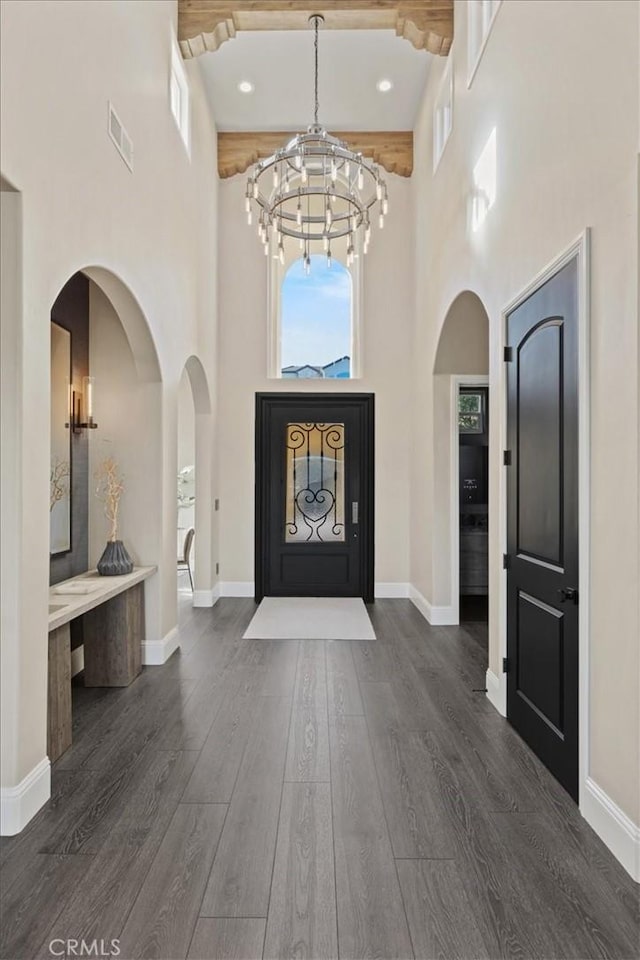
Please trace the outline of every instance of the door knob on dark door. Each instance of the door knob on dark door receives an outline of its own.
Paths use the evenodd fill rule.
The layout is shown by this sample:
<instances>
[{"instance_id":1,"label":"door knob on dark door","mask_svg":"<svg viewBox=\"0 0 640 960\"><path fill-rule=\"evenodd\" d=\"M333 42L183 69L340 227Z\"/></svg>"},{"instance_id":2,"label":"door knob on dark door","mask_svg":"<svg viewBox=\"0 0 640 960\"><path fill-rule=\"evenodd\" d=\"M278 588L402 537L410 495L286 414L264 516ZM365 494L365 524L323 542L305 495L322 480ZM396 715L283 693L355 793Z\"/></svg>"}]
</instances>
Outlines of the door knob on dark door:
<instances>
[{"instance_id":1,"label":"door knob on dark door","mask_svg":"<svg viewBox=\"0 0 640 960\"><path fill-rule=\"evenodd\" d=\"M562 588L557 591L559 598L559 602L562 603L569 601L573 601L576 605L578 602L578 593L577 589L573 588Z\"/></svg>"}]
</instances>

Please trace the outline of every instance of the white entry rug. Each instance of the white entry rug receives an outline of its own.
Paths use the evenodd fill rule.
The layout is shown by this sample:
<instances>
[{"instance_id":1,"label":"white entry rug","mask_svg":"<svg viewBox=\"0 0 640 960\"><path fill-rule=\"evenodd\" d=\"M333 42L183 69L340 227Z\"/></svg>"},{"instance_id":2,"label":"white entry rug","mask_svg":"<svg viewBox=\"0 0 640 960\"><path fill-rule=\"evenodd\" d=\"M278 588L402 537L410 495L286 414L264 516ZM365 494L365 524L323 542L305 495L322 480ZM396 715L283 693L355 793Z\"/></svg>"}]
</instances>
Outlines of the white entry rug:
<instances>
[{"instance_id":1,"label":"white entry rug","mask_svg":"<svg viewBox=\"0 0 640 960\"><path fill-rule=\"evenodd\" d=\"M262 600L244 635L244 639L287 640L311 639L326 640L375 640L375 634L364 603L361 598L313 598L299 597L291 598L267 597Z\"/></svg>"}]
</instances>

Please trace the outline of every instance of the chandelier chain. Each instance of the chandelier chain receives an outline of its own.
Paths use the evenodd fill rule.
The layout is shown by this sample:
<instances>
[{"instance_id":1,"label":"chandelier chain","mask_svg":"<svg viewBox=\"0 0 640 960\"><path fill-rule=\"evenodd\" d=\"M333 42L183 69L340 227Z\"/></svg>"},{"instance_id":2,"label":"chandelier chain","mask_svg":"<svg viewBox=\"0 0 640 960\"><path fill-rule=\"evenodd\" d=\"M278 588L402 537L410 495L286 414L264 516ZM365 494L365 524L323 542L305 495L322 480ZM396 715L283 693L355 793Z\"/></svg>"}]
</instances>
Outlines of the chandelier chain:
<instances>
[{"instance_id":1,"label":"chandelier chain","mask_svg":"<svg viewBox=\"0 0 640 960\"><path fill-rule=\"evenodd\" d=\"M318 125L319 105L318 82L318 74L319 70L318 65L318 42L319 18L314 16L315 33L314 44L315 66L315 95L314 118L314 122L316 126Z\"/></svg>"}]
</instances>

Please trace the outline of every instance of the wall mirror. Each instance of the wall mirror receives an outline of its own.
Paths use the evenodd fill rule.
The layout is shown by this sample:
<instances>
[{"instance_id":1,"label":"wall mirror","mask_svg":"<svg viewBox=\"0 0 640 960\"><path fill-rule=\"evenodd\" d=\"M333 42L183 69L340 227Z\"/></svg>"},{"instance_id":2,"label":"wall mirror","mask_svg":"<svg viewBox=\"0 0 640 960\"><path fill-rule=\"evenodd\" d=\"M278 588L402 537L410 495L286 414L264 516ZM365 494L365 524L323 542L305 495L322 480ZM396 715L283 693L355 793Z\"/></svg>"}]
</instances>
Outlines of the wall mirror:
<instances>
[{"instance_id":1,"label":"wall mirror","mask_svg":"<svg viewBox=\"0 0 640 960\"><path fill-rule=\"evenodd\" d=\"M70 415L71 371L71 332L51 321L51 448L50 471L50 555L66 553L71 549L71 438Z\"/></svg>"}]
</instances>

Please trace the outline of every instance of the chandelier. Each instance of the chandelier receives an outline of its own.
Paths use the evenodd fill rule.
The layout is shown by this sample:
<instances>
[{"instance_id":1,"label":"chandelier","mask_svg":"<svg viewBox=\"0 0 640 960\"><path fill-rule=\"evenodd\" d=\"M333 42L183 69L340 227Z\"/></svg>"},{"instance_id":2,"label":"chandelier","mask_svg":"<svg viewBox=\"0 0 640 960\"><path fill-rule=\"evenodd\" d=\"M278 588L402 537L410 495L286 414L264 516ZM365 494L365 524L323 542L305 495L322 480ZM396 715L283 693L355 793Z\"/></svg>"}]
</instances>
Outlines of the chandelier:
<instances>
[{"instance_id":1,"label":"chandelier","mask_svg":"<svg viewBox=\"0 0 640 960\"><path fill-rule=\"evenodd\" d=\"M318 122L319 105L318 90L318 30L325 17L315 13L308 19L314 26L315 84L315 102L314 123L308 127L306 133L297 135L272 155L256 163L248 177L245 204L249 226L253 223L254 212L257 216L258 234L264 246L265 256L272 250L281 263L285 263L284 238L297 240L303 256L305 273L310 273L312 253L320 244L326 255L328 267L332 261L332 243L346 237L346 265L351 265L361 249L366 255L370 242L372 221L377 211L379 227L383 228L388 208L388 191L377 165L366 161L361 153L353 153L345 142L329 134Z\"/></svg>"}]
</instances>

